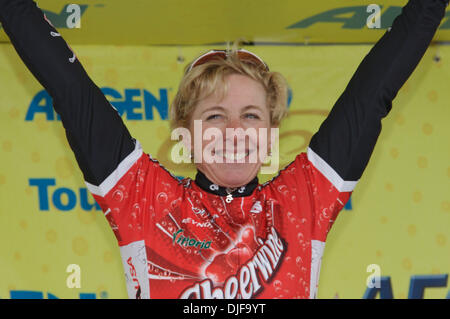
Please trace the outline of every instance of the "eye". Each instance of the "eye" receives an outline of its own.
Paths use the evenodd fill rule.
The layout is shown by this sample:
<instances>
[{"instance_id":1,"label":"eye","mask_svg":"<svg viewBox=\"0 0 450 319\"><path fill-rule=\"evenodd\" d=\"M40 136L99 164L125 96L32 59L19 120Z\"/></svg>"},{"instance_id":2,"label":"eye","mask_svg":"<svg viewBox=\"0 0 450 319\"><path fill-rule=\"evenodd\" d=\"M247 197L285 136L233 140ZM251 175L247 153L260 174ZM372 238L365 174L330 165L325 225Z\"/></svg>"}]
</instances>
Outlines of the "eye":
<instances>
[{"instance_id":1,"label":"eye","mask_svg":"<svg viewBox=\"0 0 450 319\"><path fill-rule=\"evenodd\" d=\"M257 114L253 113L248 113L244 114L244 117L248 119L260 119L260 118Z\"/></svg>"},{"instance_id":2,"label":"eye","mask_svg":"<svg viewBox=\"0 0 450 319\"><path fill-rule=\"evenodd\" d=\"M211 114L213 115L209 115L206 119L206 120L210 121L208 120L213 120L222 118L222 115L220 114Z\"/></svg>"}]
</instances>

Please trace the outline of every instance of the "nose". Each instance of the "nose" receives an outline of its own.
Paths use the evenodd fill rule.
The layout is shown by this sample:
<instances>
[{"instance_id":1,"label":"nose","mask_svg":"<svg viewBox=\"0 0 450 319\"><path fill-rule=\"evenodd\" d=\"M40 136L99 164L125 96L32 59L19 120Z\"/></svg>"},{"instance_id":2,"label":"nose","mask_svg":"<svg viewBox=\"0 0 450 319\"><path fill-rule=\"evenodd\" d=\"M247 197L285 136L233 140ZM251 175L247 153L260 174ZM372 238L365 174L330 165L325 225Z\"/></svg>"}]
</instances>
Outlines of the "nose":
<instances>
[{"instance_id":1,"label":"nose","mask_svg":"<svg viewBox=\"0 0 450 319\"><path fill-rule=\"evenodd\" d=\"M232 146L236 151L238 149L238 145L245 148L246 142L245 128L239 116L234 117L230 117L227 123L226 128L224 134L224 138L226 145L227 150Z\"/></svg>"},{"instance_id":2,"label":"nose","mask_svg":"<svg viewBox=\"0 0 450 319\"><path fill-rule=\"evenodd\" d=\"M243 128L240 117L234 116L232 117L230 117L227 122L226 128L236 129L239 128Z\"/></svg>"}]
</instances>

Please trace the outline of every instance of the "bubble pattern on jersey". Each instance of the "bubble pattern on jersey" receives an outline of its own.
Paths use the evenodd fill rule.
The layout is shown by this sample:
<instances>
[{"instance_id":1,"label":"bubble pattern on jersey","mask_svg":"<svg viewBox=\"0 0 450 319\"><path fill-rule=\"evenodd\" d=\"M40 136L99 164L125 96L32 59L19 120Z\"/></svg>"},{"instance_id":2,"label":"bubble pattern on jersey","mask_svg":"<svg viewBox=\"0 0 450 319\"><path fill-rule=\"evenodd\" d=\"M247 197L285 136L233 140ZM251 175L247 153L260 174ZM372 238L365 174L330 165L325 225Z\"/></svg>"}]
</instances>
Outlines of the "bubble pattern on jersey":
<instances>
[{"instance_id":1,"label":"bubble pattern on jersey","mask_svg":"<svg viewBox=\"0 0 450 319\"><path fill-rule=\"evenodd\" d=\"M256 188L250 196L234 198L230 204L222 197L205 191L190 179L179 181L148 155L144 154L104 197L93 195L101 206L121 248L130 298L136 298L143 295L152 298L309 298L315 296L324 242L337 215L350 196L350 192L339 192L308 160L306 154L302 153L274 179ZM146 274L139 273L134 266L142 259L147 261ZM149 280L148 291L141 292L143 280ZM137 242L141 249L135 248Z\"/></svg>"}]
</instances>

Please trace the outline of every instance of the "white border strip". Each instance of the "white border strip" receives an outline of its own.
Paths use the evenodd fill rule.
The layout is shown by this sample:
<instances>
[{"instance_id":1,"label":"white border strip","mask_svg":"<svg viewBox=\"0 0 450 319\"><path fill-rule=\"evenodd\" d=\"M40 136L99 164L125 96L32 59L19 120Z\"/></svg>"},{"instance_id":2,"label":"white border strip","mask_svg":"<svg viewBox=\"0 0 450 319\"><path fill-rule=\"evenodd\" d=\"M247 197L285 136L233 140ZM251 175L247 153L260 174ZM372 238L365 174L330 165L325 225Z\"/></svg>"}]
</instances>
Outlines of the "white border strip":
<instances>
[{"instance_id":1,"label":"white border strip","mask_svg":"<svg viewBox=\"0 0 450 319\"><path fill-rule=\"evenodd\" d=\"M310 148L308 146L307 154L308 160L328 179L339 192L348 192L353 191L358 181L347 181L343 180L335 170L318 155Z\"/></svg>"},{"instance_id":2,"label":"white border strip","mask_svg":"<svg viewBox=\"0 0 450 319\"><path fill-rule=\"evenodd\" d=\"M320 274L321 263L325 245L325 242L317 240L311 240L311 265L310 272L311 270L310 277L310 294L309 299L317 299L318 285Z\"/></svg>"},{"instance_id":3,"label":"white border strip","mask_svg":"<svg viewBox=\"0 0 450 319\"><path fill-rule=\"evenodd\" d=\"M126 286L129 299L136 299L136 279L141 289L141 299L150 299L150 283L148 277L148 261L144 239L139 241L136 241L124 246L119 246L123 268L124 269ZM131 266L126 262L131 256Z\"/></svg>"},{"instance_id":4,"label":"white border strip","mask_svg":"<svg viewBox=\"0 0 450 319\"><path fill-rule=\"evenodd\" d=\"M98 186L96 186L85 181L85 185L86 184L89 191L93 194L104 197L117 183L136 162L142 156L143 152L142 148L139 142L136 139L135 149L124 159L122 161L112 173Z\"/></svg>"}]
</instances>

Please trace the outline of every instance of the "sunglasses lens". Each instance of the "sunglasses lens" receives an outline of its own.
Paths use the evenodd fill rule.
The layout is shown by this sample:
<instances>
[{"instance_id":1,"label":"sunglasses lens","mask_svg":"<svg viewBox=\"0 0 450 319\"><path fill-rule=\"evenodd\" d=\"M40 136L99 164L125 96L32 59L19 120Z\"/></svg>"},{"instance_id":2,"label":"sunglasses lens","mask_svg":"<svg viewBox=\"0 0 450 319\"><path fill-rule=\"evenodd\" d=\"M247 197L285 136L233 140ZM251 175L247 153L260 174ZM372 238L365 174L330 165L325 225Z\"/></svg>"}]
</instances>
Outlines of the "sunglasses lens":
<instances>
[{"instance_id":1,"label":"sunglasses lens","mask_svg":"<svg viewBox=\"0 0 450 319\"><path fill-rule=\"evenodd\" d=\"M217 59L218 58L223 59L227 59L227 52L224 50L215 50L205 54L201 56L195 61L192 64L189 69L190 70L195 67L203 64L213 59ZM258 57L252 53L247 51L242 50L238 50L237 53L240 60L248 62L263 68L268 71L269 69L267 65Z\"/></svg>"},{"instance_id":2,"label":"sunglasses lens","mask_svg":"<svg viewBox=\"0 0 450 319\"><path fill-rule=\"evenodd\" d=\"M244 61L248 61L258 66L262 67L267 70L268 70L268 68L266 64L258 57L252 53L245 51L238 51L238 55L240 59Z\"/></svg>"},{"instance_id":3,"label":"sunglasses lens","mask_svg":"<svg viewBox=\"0 0 450 319\"><path fill-rule=\"evenodd\" d=\"M205 63L215 58L227 59L226 58L226 52L224 51L213 51L208 53L207 53L200 57L191 65L190 69Z\"/></svg>"}]
</instances>

